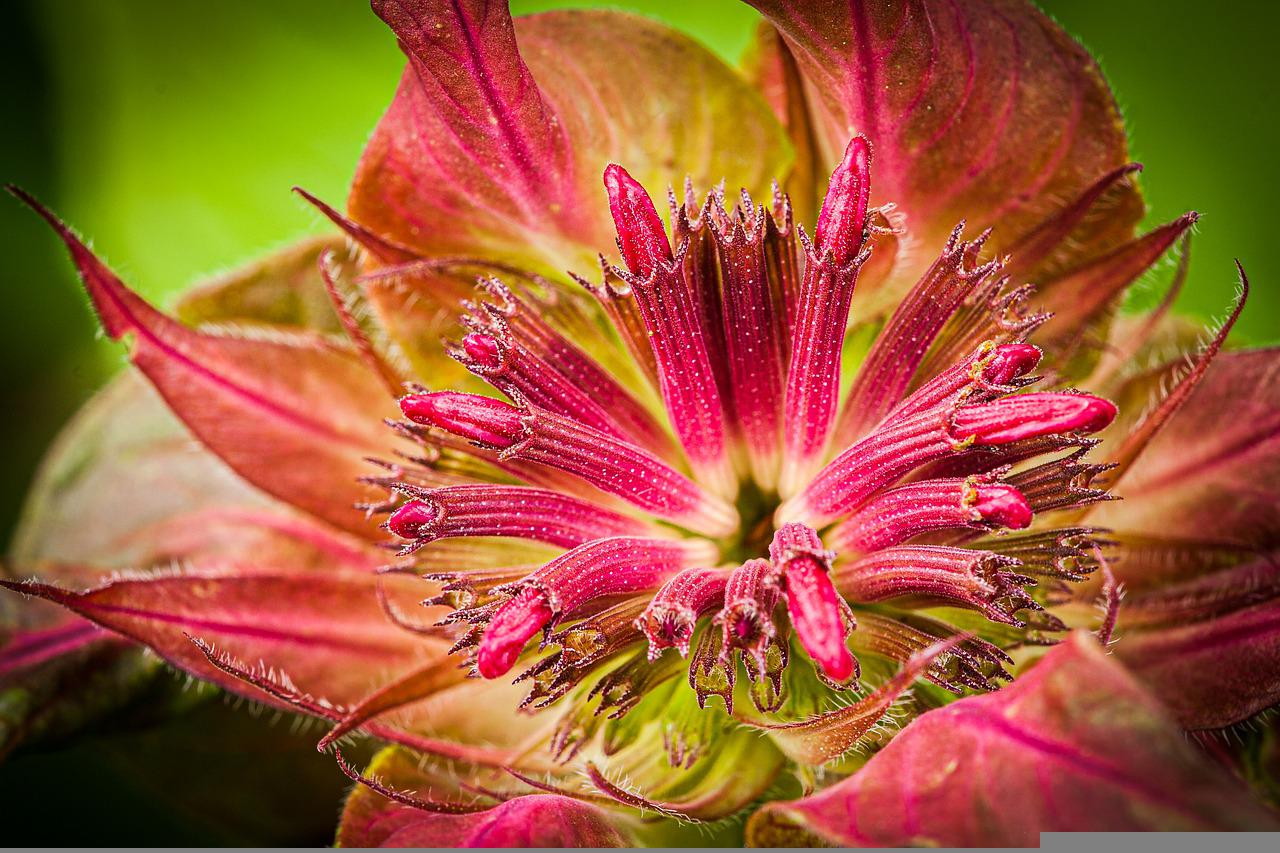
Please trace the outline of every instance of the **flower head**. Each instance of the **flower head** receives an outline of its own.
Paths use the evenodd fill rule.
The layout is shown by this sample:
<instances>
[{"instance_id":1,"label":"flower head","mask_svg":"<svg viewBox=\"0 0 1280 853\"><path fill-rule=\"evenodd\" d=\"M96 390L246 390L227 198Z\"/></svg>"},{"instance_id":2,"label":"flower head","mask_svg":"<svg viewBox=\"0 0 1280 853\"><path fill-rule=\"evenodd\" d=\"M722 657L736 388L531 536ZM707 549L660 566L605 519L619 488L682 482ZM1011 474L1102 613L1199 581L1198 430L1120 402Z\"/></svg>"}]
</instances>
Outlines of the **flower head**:
<instances>
[{"instance_id":1,"label":"flower head","mask_svg":"<svg viewBox=\"0 0 1280 853\"><path fill-rule=\"evenodd\" d=\"M314 329L253 336L187 326L149 307L29 196L67 243L108 335L132 338L131 358L193 435L255 491L148 522L136 561L183 560L181 572L127 576L79 593L44 581L5 584L67 608L5 652L25 671L41 642L96 643L99 624L230 690L333 723L322 744L363 787L348 803L343 843L593 843L664 840L636 816L655 811L667 827L736 816L800 780L815 797L756 810L749 827L754 841L804 831L841 843L1024 841L1069 812L1070 828L1266 826L1268 818L1218 785L1161 707L1189 649L1226 621L1272 625L1278 588L1255 555L1275 527L1264 501L1245 501L1221 524L1171 534L1164 526L1200 517L1186 465L1157 455L1179 428L1241 370L1270 370L1271 355L1218 356L1230 321L1147 413L1128 408L1154 381L1123 363L1155 340L1157 328L1112 317L1121 291L1187 232L1193 216L1135 238L1138 200L1113 104L1091 61L1048 20L1023 3L755 3L766 15L751 73L767 100L698 47L654 24L610 13L553 13L516 22L490 3L374 2L409 57L401 87L361 161L346 215L312 198L352 243L352 256L306 256L345 341ZM877 780L922 778L921 762L967 762L987 748L1009 751L996 791L1043 780L1035 763L1056 737L1079 756L1045 798L1070 809L1004 815L990 838L965 835L966 787L948 791L915 828L856 817L862 803L912 813L916 791L887 797ZM1229 425L1211 487L1230 496L1243 463L1275 467L1276 405L1266 396ZM1173 702L1183 725L1236 723L1276 700L1275 688L1237 683L1218 677L1220 702ZM392 745L363 773L344 760L341 740L358 730ZM1144 687L1078 629L1094 627L1105 644L1118 625L1135 640L1116 647ZM366 816L394 814L391 838ZM1158 780L1135 794L1126 772ZM1120 609L1119 574L1137 599ZM1068 99L1070 121L1043 104ZM1242 578L1252 594L1223 600Z\"/></svg>"}]
</instances>

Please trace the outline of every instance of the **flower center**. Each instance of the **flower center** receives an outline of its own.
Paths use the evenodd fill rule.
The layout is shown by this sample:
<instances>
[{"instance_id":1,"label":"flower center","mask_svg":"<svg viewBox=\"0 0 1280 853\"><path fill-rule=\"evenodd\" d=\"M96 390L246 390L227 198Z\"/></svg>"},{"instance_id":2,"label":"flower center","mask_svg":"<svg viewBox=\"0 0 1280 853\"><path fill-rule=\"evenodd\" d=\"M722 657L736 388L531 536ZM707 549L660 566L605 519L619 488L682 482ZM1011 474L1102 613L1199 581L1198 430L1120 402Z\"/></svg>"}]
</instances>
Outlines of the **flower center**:
<instances>
[{"instance_id":1,"label":"flower center","mask_svg":"<svg viewBox=\"0 0 1280 853\"><path fill-rule=\"evenodd\" d=\"M740 690L763 712L798 716L824 710L822 698L860 684L863 658L901 662L951 636L923 676L946 690L989 689L1005 674L996 640L1063 628L1034 591L1038 580L1076 580L1089 568L1090 530L1044 528L1039 514L1100 498L1079 458L1117 413L1111 402L1070 391L1023 391L1043 354L1024 340L1040 319L1013 311L1000 261L978 262L986 235L965 243L958 228L931 269L903 300L865 356L842 403L840 376L853 291L879 241L894 238L885 209L869 208L870 147L857 137L833 174L812 239L792 224L788 200L777 192L769 210L747 197L731 212L721 193L672 203L672 241L647 192L617 165L603 176L625 266L607 267L584 329L606 321L632 360L629 382L604 364L620 361L611 340L567 336L537 288L481 281L483 299L466 305L467 334L448 351L507 399L455 391L421 391L400 400L410 434L466 476L437 463L433 483L405 475L390 485L402 498L386 522L408 559L428 559L438 540L461 537L518 544L490 547L495 566L432 574L446 583L440 598L458 609L446 622L465 626L456 647L485 679L517 675L532 686L524 705L544 708L572 694L571 707L626 714L685 657L699 706L716 694L730 711ZM532 567L516 557L520 540L563 550ZM808 657L814 686L784 675L796 657ZM964 610L986 619L989 639ZM734 687L741 666L750 686Z\"/></svg>"}]
</instances>

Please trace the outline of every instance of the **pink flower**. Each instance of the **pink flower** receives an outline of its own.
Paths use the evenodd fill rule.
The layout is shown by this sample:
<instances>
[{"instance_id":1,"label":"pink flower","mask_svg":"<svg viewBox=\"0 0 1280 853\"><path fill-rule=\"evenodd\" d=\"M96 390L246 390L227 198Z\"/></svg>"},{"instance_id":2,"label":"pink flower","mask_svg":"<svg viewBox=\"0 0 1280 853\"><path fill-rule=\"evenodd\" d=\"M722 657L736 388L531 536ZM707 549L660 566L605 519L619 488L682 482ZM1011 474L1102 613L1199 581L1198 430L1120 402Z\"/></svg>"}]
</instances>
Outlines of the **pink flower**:
<instances>
[{"instance_id":1,"label":"pink flower","mask_svg":"<svg viewBox=\"0 0 1280 853\"><path fill-rule=\"evenodd\" d=\"M147 646L175 667L255 700L329 721L321 746L357 781L338 832L343 845L688 844L690 824L745 816L749 843L824 841L847 845L1035 843L1039 831L1274 828L1276 818L1182 735L1242 723L1280 701L1280 577L1275 570L1277 445L1276 351L1223 352L1248 284L1226 323L1198 348L1164 309L1145 319L1115 314L1120 294L1190 230L1195 214L1135 237L1141 204L1115 106L1092 61L1050 21L1024 2L754 3L767 18L743 77L676 32L611 12L554 12L513 21L501 4L374 1L410 59L401 86L362 158L345 215L308 195L344 236L297 248L188 296L172 319L139 299L57 219L19 191L65 239L107 334L130 339L134 366L69 429L36 491L10 588L34 597L0 655L0 678L27 686L75 664L74 654L127 640ZM349 765L341 747L357 731L387 745L367 771ZM652 193L690 174L662 217ZM322 297L333 307L319 317L283 308ZM1173 344L1192 355L1154 370Z\"/></svg>"}]
</instances>

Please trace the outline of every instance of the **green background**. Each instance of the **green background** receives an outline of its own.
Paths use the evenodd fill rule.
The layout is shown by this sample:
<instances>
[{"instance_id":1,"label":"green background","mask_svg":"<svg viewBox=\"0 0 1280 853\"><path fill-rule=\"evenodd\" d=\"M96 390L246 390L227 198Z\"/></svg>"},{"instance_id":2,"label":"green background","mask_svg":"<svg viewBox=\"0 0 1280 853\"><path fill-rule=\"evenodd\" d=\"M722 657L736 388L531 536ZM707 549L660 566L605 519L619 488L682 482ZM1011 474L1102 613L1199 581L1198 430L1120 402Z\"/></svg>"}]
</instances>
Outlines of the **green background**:
<instances>
[{"instance_id":1,"label":"green background","mask_svg":"<svg viewBox=\"0 0 1280 853\"><path fill-rule=\"evenodd\" d=\"M340 204L364 140L393 92L402 62L393 38L360 0L114 0L51 0L11 4L5 34L0 179L21 185L62 213L140 292L163 303L194 280L328 226L288 191L296 183ZM1280 106L1271 56L1280 5L1255 3L1202 4L1184 0L1044 0L1042 5L1099 57L1125 111L1154 224L1193 208L1201 212L1191 277L1177 310L1208 320L1219 315L1234 293L1233 256L1242 258L1255 286L1253 300L1237 331L1241 342L1275 342L1280 264L1270 230L1280 173L1273 142ZM1 357L5 407L0 425L0 539L7 540L24 489L40 456L65 418L123 361L119 347L100 341L72 271L49 231L12 199L0 199ZM86 820L57 822L59 840L104 843L145 840L254 841L254 826L236 835L197 817L178 818L155 806L156 789L136 783L136 770L104 796L112 754L129 750L113 735L71 752L19 759L0 772L0 802L40 801L69 817L88 808ZM556 7L614 5L669 19L734 61L746 45L755 13L731 0L655 0L609 3L516 1L518 13ZM307 832L329 832L334 805L322 804L323 820ZM1169 279L1165 268L1147 286L1150 301ZM127 830L115 821L125 807L133 817ZM298 836L322 844L324 835Z\"/></svg>"}]
</instances>

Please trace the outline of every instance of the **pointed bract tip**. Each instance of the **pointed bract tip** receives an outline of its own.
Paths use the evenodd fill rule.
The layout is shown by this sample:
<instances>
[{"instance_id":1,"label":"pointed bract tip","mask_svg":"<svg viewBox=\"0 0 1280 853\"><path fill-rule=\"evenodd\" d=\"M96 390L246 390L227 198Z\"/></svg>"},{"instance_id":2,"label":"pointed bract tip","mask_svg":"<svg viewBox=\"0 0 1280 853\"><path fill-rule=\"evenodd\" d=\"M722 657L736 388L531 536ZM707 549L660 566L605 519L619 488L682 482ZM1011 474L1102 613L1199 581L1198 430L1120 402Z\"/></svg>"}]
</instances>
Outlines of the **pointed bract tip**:
<instances>
[{"instance_id":1,"label":"pointed bract tip","mask_svg":"<svg viewBox=\"0 0 1280 853\"><path fill-rule=\"evenodd\" d=\"M497 678L505 674L512 668L528 640L551 620L553 613L544 593L533 587L525 587L497 610L485 629L480 641L477 656L477 669L480 675L487 679Z\"/></svg>"},{"instance_id":2,"label":"pointed bract tip","mask_svg":"<svg viewBox=\"0 0 1280 853\"><path fill-rule=\"evenodd\" d=\"M855 136L848 144L842 161L832 173L815 230L814 243L819 255L831 252L837 265L845 265L858 255L862 247L869 204L871 145L864 136Z\"/></svg>"},{"instance_id":3,"label":"pointed bract tip","mask_svg":"<svg viewBox=\"0 0 1280 853\"><path fill-rule=\"evenodd\" d=\"M660 263L672 261L672 253L663 223L649 194L621 165L610 164L604 169L603 178L624 261L632 274L642 278L648 277Z\"/></svg>"},{"instance_id":4,"label":"pointed bract tip","mask_svg":"<svg viewBox=\"0 0 1280 853\"><path fill-rule=\"evenodd\" d=\"M466 439L505 449L516 444L523 432L520 409L507 403L483 396L451 391L407 395L398 402L404 415L416 423L442 429Z\"/></svg>"},{"instance_id":5,"label":"pointed bract tip","mask_svg":"<svg viewBox=\"0 0 1280 853\"><path fill-rule=\"evenodd\" d=\"M417 539L422 535L423 529L435 523L440 517L440 512L438 506L422 501L410 501L395 510L388 519L387 526L394 535L407 540Z\"/></svg>"}]
</instances>

